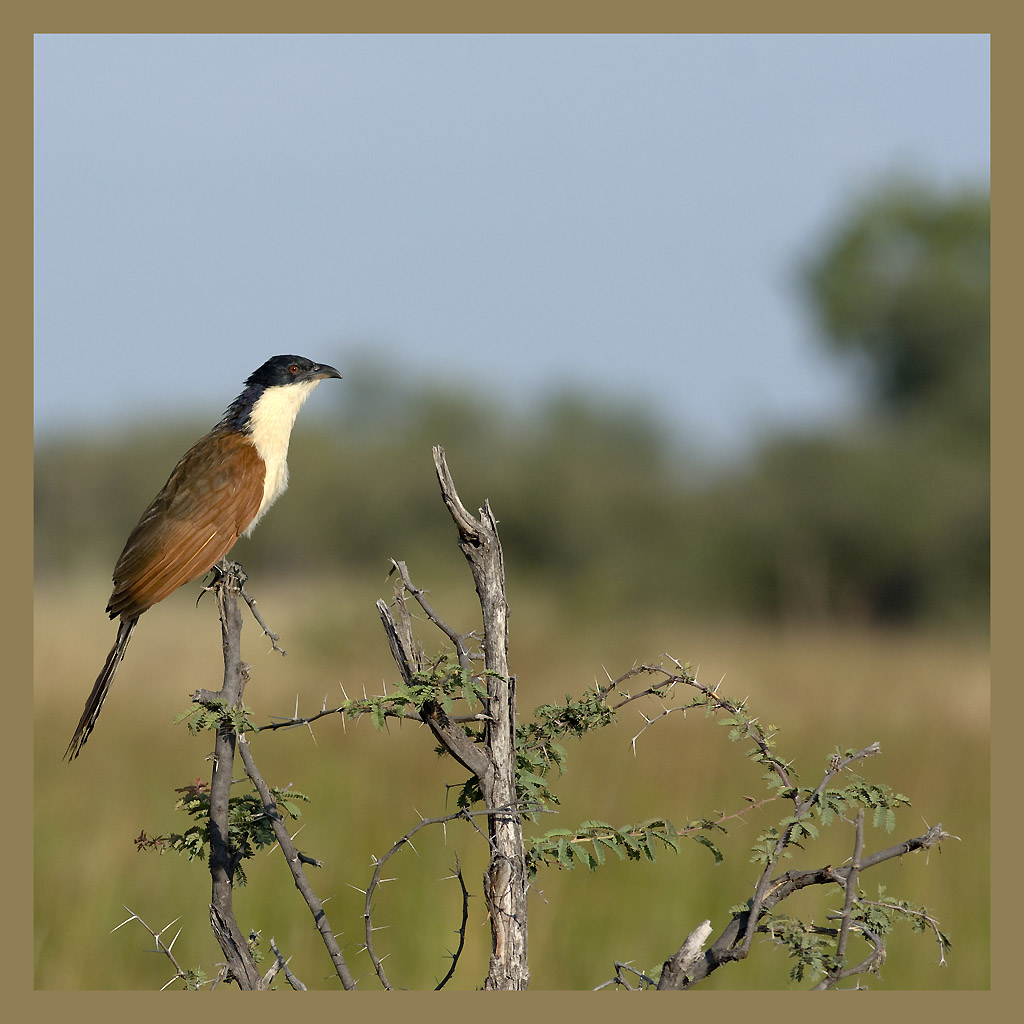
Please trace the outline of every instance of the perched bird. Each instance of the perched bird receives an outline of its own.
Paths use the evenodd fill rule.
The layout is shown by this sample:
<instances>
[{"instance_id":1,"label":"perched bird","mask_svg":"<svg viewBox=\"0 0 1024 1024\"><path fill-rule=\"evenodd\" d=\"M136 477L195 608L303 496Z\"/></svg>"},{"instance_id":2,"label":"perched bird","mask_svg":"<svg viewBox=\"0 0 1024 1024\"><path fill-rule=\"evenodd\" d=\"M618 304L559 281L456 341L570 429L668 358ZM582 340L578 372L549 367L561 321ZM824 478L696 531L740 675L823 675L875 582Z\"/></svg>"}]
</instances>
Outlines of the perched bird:
<instances>
[{"instance_id":1,"label":"perched bird","mask_svg":"<svg viewBox=\"0 0 1024 1024\"><path fill-rule=\"evenodd\" d=\"M121 617L116 640L94 685L64 758L70 760L77 757L92 731L132 633L142 613L180 587L202 576L229 552L241 534L247 535L288 485L287 454L291 431L298 411L322 379L342 377L334 367L292 354L272 357L248 377L240 395L231 403L220 422L185 454L131 532L113 571L114 588L106 609L111 619Z\"/></svg>"}]
</instances>

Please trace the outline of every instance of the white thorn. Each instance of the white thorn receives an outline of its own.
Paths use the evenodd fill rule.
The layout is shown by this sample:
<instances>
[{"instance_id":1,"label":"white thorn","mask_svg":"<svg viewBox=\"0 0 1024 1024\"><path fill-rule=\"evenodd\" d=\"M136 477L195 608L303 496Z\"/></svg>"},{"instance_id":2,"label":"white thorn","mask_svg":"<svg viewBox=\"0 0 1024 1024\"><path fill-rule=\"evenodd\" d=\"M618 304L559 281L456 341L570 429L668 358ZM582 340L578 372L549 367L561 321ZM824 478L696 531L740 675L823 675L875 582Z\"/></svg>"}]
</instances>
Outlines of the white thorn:
<instances>
[{"instance_id":1,"label":"white thorn","mask_svg":"<svg viewBox=\"0 0 1024 1024\"><path fill-rule=\"evenodd\" d=\"M131 921L137 919L137 915L133 912L130 911L130 909L123 905L124 909L128 910L131 916L120 924L111 930L111 934L112 933Z\"/></svg>"}]
</instances>

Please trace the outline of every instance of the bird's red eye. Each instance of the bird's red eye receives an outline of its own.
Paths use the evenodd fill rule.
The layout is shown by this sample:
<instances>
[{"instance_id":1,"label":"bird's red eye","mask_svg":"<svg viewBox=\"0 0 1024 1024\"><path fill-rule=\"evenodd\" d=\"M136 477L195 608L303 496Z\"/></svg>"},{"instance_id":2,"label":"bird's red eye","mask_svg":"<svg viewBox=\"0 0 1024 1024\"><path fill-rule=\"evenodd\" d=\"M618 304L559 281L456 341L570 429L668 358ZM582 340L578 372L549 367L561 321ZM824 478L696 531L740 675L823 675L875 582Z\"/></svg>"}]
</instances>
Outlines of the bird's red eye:
<instances>
[{"instance_id":1,"label":"bird's red eye","mask_svg":"<svg viewBox=\"0 0 1024 1024\"><path fill-rule=\"evenodd\" d=\"M289 372L292 374L297 374L299 371L299 366L296 364L291 364L289 367Z\"/></svg>"}]
</instances>

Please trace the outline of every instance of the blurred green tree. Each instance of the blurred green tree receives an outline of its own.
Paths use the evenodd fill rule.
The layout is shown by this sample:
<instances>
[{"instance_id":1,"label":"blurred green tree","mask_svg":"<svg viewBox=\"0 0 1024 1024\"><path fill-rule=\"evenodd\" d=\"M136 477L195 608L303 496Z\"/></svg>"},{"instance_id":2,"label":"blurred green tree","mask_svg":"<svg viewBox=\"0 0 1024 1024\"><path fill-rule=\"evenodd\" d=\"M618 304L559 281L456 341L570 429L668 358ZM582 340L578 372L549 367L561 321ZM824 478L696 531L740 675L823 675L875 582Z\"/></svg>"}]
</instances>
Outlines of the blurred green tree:
<instances>
[{"instance_id":1,"label":"blurred green tree","mask_svg":"<svg viewBox=\"0 0 1024 1024\"><path fill-rule=\"evenodd\" d=\"M707 497L714 511L709 536L719 535L711 550L734 596L747 611L794 617L829 617L891 623L984 616L988 608L989 482L989 195L973 189L943 194L922 183L902 180L884 183L851 207L800 274L805 292L821 324L823 344L859 362L868 401L861 421L818 437L769 438L748 475L731 479Z\"/></svg>"},{"instance_id":2,"label":"blurred green tree","mask_svg":"<svg viewBox=\"0 0 1024 1024\"><path fill-rule=\"evenodd\" d=\"M853 206L820 253L803 268L807 296L820 321L825 342L839 352L856 354L866 362L877 407L917 426L941 428L947 444L953 437L970 444L987 444L989 434L990 236L989 195L974 188L945 195L917 181L903 180L885 184Z\"/></svg>"}]
</instances>

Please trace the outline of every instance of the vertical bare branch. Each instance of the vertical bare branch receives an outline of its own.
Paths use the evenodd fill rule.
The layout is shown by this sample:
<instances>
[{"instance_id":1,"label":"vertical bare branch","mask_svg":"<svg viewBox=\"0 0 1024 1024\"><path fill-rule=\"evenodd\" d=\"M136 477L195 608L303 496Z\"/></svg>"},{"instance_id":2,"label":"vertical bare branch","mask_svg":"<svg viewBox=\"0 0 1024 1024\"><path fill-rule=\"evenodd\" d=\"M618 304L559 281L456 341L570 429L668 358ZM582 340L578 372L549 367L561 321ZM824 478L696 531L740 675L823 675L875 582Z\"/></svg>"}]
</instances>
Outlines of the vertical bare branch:
<instances>
[{"instance_id":1,"label":"vertical bare branch","mask_svg":"<svg viewBox=\"0 0 1024 1024\"><path fill-rule=\"evenodd\" d=\"M483 629L482 646L488 678L488 716L483 747L489 761L482 771L475 770L485 804L496 811L488 816L491 859L485 878L485 892L491 917L492 951L485 989L524 990L530 981L527 954L527 877L521 823L517 799L515 765L516 685L508 665L508 613L502 552L495 519L486 501L477 518L471 515L459 497L441 447L434 446L433 455L442 496L459 532L459 545L470 566L481 609Z\"/></svg>"},{"instance_id":2,"label":"vertical bare branch","mask_svg":"<svg viewBox=\"0 0 1024 1024\"><path fill-rule=\"evenodd\" d=\"M234 916L232 901L234 873L238 862L229 842L229 807L236 740L235 730L225 715L217 731L210 794L210 868L212 880L211 925L227 961L230 974L243 989L254 990L261 987L261 978ZM223 687L219 694L202 694L223 701L227 708L239 708L246 679L246 669L240 657L241 614L237 603L242 584L235 564L222 561L218 566L214 588L221 618L224 661Z\"/></svg>"}]
</instances>

